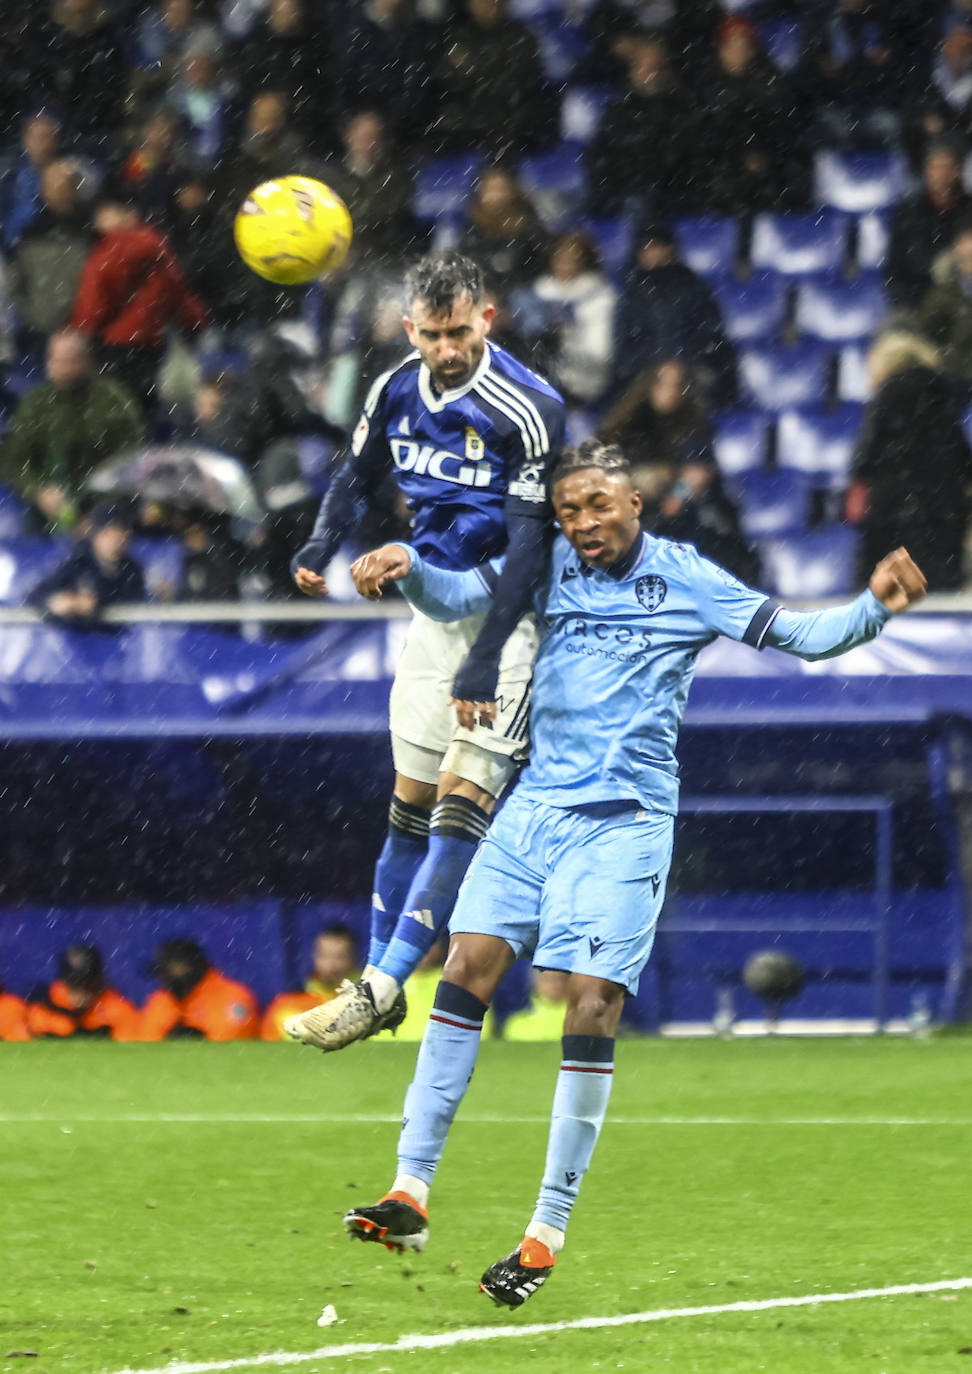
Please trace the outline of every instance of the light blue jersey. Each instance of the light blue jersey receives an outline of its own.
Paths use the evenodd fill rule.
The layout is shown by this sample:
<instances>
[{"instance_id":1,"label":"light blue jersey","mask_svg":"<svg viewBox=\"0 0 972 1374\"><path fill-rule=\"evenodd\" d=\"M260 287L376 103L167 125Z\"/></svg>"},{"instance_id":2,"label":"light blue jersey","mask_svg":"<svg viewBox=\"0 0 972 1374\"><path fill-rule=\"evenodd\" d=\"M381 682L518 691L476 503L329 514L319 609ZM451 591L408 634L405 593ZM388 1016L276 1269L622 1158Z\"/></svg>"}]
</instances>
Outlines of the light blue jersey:
<instances>
[{"instance_id":1,"label":"light blue jersey","mask_svg":"<svg viewBox=\"0 0 972 1374\"><path fill-rule=\"evenodd\" d=\"M806 658L831 657L875 636L891 614L867 591L847 606L806 614L787 611L686 546L642 534L623 561L604 571L583 563L563 536L555 544L549 577L538 610L542 638L535 669L531 727L533 756L470 866L450 924L451 932L496 935L518 954L533 953L535 965L606 979L634 992L651 949L670 864L678 788L675 746L699 651L721 633L759 649L768 644ZM498 576L499 560L464 574L429 567L413 552L412 570L400 584L407 597L432 618L453 619L485 608Z\"/></svg>"},{"instance_id":2,"label":"light blue jersey","mask_svg":"<svg viewBox=\"0 0 972 1374\"><path fill-rule=\"evenodd\" d=\"M877 635L890 614L868 590L849 606L803 614L784 610L764 593L751 589L689 546L643 534L623 562L603 571L583 563L563 536L554 545L550 576L538 611L542 638L535 668L531 722L532 757L518 784L518 792L554 806L571 807L630 799L650 810L676 814L678 794L677 737L700 650L721 634L762 649L767 644L808 658L836 655ZM447 619L487 607L497 570L491 565L460 576L442 575L417 561L401 585L406 596L433 618Z\"/></svg>"}]
</instances>

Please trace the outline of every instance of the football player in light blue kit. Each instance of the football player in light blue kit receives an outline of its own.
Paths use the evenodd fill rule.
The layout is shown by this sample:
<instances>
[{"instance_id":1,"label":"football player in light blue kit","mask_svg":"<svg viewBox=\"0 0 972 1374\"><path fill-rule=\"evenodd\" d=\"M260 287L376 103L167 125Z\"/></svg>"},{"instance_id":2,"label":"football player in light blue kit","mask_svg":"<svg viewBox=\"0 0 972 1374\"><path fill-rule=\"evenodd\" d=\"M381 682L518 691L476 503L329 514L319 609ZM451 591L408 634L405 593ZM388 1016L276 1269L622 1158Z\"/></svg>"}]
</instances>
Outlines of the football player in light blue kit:
<instances>
[{"instance_id":1,"label":"football player in light blue kit","mask_svg":"<svg viewBox=\"0 0 972 1374\"><path fill-rule=\"evenodd\" d=\"M866 590L850 605L813 613L788 611L687 547L641 532L641 501L620 450L588 441L564 452L551 477L551 500L563 537L556 540L539 616L541 637L534 678L531 759L468 870L450 925L450 950L406 1100L394 1187L379 1203L346 1214L349 1234L397 1248L421 1249L426 1242L428 1194L451 1122L472 1074L487 1004L516 955L532 952L534 966L568 972L568 1003L544 1174L537 1205L520 1245L484 1273L480 1286L493 1300L516 1308L545 1282L562 1247L568 1219L604 1119L611 1087L615 1033L626 994L634 992L651 949L668 875L678 794L675 742L699 651L721 633L759 649L769 646L810 659L835 656L876 636L890 616L923 596L926 580L903 549L879 563ZM374 597L391 578L430 616L464 615L488 603L497 565L458 575L430 568L414 550L391 544L360 559L353 570L360 590Z\"/></svg>"},{"instance_id":2,"label":"football player in light blue kit","mask_svg":"<svg viewBox=\"0 0 972 1374\"><path fill-rule=\"evenodd\" d=\"M412 542L424 560L441 569L468 570L505 551L505 563L491 600L462 618L442 624L416 611L391 691L390 718L395 777L387 835L375 870L370 945L362 983L346 985L332 1001L285 1021L286 1032L325 1051L335 1050L404 1019L402 985L443 931L467 866L488 825L492 808L525 753L536 632L532 603L547 566L551 531L546 495L547 469L564 444L565 407L555 389L487 338L492 314L478 265L456 252L429 254L407 274L405 330L415 351L374 383L352 436L349 453L325 498L311 539L292 560L297 587L313 597L326 593L325 567L354 524L356 508L379 500L392 475L412 512ZM464 706L458 723L452 699Z\"/></svg>"}]
</instances>

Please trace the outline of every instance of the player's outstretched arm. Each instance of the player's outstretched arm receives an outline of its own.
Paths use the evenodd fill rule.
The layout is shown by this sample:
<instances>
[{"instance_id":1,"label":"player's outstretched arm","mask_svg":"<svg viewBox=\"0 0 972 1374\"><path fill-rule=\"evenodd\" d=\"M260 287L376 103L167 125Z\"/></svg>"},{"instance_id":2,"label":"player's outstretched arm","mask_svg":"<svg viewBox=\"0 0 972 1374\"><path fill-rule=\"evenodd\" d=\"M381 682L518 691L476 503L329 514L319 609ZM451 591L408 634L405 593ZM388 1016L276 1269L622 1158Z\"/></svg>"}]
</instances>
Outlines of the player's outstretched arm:
<instances>
[{"instance_id":1,"label":"player's outstretched arm","mask_svg":"<svg viewBox=\"0 0 972 1374\"><path fill-rule=\"evenodd\" d=\"M462 619L483 612L489 607L502 564L501 558L468 571L455 571L439 568L426 563L412 546L403 544L389 544L362 556L350 568L358 592L370 599L379 599L383 588L393 581L397 581L403 594L413 606L431 619L444 622Z\"/></svg>"},{"instance_id":2,"label":"player's outstretched arm","mask_svg":"<svg viewBox=\"0 0 972 1374\"><path fill-rule=\"evenodd\" d=\"M365 410L358 422L344 458L334 476L321 504L310 538L291 560L291 571L298 589L306 595L319 598L328 592L324 571L340 545L355 525L360 503L368 503L370 493L377 490L388 463L388 452L380 419L382 389L390 374L384 374L374 385L365 403Z\"/></svg>"},{"instance_id":3,"label":"player's outstretched arm","mask_svg":"<svg viewBox=\"0 0 972 1374\"><path fill-rule=\"evenodd\" d=\"M797 612L780 607L766 630L765 644L811 661L838 656L876 637L892 615L900 612L924 597L927 587L926 578L902 547L886 557L876 567L867 589L852 603L816 612Z\"/></svg>"}]
</instances>

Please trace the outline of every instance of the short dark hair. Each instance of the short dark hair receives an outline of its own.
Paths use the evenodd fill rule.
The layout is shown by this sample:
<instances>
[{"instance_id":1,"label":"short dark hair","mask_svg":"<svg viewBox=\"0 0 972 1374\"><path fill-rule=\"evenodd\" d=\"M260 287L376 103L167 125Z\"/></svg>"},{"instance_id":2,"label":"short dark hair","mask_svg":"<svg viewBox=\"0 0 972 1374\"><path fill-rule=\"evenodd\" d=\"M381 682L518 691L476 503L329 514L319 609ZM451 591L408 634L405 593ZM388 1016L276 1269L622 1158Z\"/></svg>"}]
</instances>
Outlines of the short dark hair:
<instances>
[{"instance_id":1,"label":"short dark hair","mask_svg":"<svg viewBox=\"0 0 972 1374\"><path fill-rule=\"evenodd\" d=\"M450 313L457 298L467 294L473 302L481 301L484 294L484 279L481 267L472 259L451 249L426 255L412 266L406 274L404 285L406 307L417 299L426 304L434 314Z\"/></svg>"},{"instance_id":2,"label":"short dark hair","mask_svg":"<svg viewBox=\"0 0 972 1374\"><path fill-rule=\"evenodd\" d=\"M592 468L599 469L613 475L624 476L631 480L631 466L620 447L615 444L605 444L593 436L584 440L578 445L565 447L552 468L548 481L548 491L551 495L557 483L573 473Z\"/></svg>"},{"instance_id":3,"label":"short dark hair","mask_svg":"<svg viewBox=\"0 0 972 1374\"><path fill-rule=\"evenodd\" d=\"M319 929L314 936L314 942L321 938L333 938L345 940L356 948L357 940L355 933L348 925L342 922L335 922Z\"/></svg>"}]
</instances>

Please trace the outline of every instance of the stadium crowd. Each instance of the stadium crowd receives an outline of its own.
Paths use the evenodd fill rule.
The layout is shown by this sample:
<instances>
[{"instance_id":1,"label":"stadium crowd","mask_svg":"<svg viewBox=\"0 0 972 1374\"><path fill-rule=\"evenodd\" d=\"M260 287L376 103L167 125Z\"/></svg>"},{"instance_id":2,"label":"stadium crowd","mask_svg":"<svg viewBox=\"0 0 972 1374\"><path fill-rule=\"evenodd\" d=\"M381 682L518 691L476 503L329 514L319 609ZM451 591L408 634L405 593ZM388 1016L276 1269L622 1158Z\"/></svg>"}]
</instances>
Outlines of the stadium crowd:
<instances>
[{"instance_id":1,"label":"stadium crowd","mask_svg":"<svg viewBox=\"0 0 972 1374\"><path fill-rule=\"evenodd\" d=\"M972 133L972 5L966 0L560 0L45 0L35 6L0 4L7 77L0 98L0 534L28 559L32 542L79 536L90 548L103 527L104 464L117 455L177 445L182 462L211 449L238 459L254 498L243 517L230 499L186 503L162 478L124 517L139 533L177 546L177 576L143 580L143 595L191 600L293 595L288 556L302 541L368 383L403 351L398 294L403 265L427 247L456 243L485 266L497 308L496 337L554 381L569 402L575 441L594 431L621 443L634 460L650 528L694 543L738 572L791 595L794 563L810 592L845 592L903 530L934 591L962 587L972 461L963 426L972 394L972 200L963 183ZM299 172L323 178L348 201L356 231L350 259L331 280L302 289L277 288L249 273L232 251L232 219L246 192L271 176ZM363 542L402 530L401 508Z\"/></svg>"}]
</instances>

